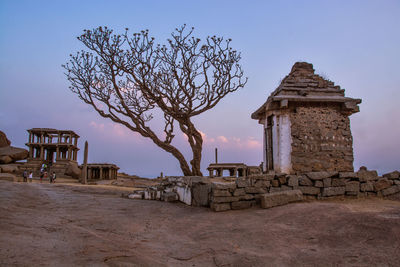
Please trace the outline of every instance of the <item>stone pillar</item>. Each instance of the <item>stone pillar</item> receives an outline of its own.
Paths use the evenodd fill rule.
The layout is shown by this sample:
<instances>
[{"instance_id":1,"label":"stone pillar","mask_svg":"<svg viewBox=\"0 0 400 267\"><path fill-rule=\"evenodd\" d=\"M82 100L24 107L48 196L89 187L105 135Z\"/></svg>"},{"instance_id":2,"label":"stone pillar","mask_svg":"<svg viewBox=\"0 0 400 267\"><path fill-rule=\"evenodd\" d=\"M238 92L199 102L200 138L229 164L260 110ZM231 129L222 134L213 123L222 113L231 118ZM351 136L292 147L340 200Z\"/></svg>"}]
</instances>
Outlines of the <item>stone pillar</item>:
<instances>
[{"instance_id":1,"label":"stone pillar","mask_svg":"<svg viewBox=\"0 0 400 267\"><path fill-rule=\"evenodd\" d=\"M43 160L44 160L44 148L42 145L40 148L40 159Z\"/></svg>"},{"instance_id":2,"label":"stone pillar","mask_svg":"<svg viewBox=\"0 0 400 267\"><path fill-rule=\"evenodd\" d=\"M90 168L88 168L87 177L87 179L92 179L92 169Z\"/></svg>"},{"instance_id":3,"label":"stone pillar","mask_svg":"<svg viewBox=\"0 0 400 267\"><path fill-rule=\"evenodd\" d=\"M68 148L68 152L67 157L68 160L71 160L72 156L71 158L71 152L72 152L71 148Z\"/></svg>"},{"instance_id":4,"label":"stone pillar","mask_svg":"<svg viewBox=\"0 0 400 267\"><path fill-rule=\"evenodd\" d=\"M87 166L88 150L88 143L86 140L85 144L84 153L84 158L82 170L81 181L83 184L87 184Z\"/></svg>"},{"instance_id":5,"label":"stone pillar","mask_svg":"<svg viewBox=\"0 0 400 267\"><path fill-rule=\"evenodd\" d=\"M212 178L213 176L213 174L214 170L212 169L210 169L209 172L209 177Z\"/></svg>"},{"instance_id":6,"label":"stone pillar","mask_svg":"<svg viewBox=\"0 0 400 267\"><path fill-rule=\"evenodd\" d=\"M100 169L99 179L102 180L103 178L103 168L102 167L98 168Z\"/></svg>"},{"instance_id":7,"label":"stone pillar","mask_svg":"<svg viewBox=\"0 0 400 267\"><path fill-rule=\"evenodd\" d=\"M33 158L33 149L31 145L29 147L29 158Z\"/></svg>"}]
</instances>

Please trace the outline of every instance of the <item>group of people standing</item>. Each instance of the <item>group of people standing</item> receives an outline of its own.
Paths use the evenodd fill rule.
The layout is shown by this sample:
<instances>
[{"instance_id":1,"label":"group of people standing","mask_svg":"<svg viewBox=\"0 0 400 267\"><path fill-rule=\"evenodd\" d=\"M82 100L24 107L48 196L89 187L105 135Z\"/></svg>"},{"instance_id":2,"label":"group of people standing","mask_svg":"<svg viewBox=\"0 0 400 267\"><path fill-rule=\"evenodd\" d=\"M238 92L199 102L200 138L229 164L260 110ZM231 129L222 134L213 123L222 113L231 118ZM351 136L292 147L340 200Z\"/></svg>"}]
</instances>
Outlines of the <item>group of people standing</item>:
<instances>
[{"instance_id":1,"label":"group of people standing","mask_svg":"<svg viewBox=\"0 0 400 267\"><path fill-rule=\"evenodd\" d=\"M40 183L42 183L42 180L48 178L47 165L44 163L43 163L40 170ZM32 182L33 177L33 173L31 170L28 174L28 172L26 169L23 173L23 181L26 182L27 182L29 178L29 182ZM56 179L56 173L53 171L49 178L49 182L52 183L54 183Z\"/></svg>"}]
</instances>

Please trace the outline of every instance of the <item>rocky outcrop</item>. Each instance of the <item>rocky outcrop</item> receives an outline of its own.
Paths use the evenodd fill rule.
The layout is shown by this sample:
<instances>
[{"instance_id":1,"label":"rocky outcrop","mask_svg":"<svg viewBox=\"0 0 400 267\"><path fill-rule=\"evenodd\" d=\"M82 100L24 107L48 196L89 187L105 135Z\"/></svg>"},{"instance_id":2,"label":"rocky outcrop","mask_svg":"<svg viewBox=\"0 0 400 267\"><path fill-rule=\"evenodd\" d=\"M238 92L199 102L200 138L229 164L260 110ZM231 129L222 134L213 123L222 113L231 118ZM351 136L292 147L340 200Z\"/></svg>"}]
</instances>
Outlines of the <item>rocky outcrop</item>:
<instances>
[{"instance_id":1,"label":"rocky outcrop","mask_svg":"<svg viewBox=\"0 0 400 267\"><path fill-rule=\"evenodd\" d=\"M4 147L0 147L0 164L7 164L12 163L17 161L26 159L28 156L28 151L25 149L10 146L6 146Z\"/></svg>"},{"instance_id":2,"label":"rocky outcrop","mask_svg":"<svg viewBox=\"0 0 400 267\"><path fill-rule=\"evenodd\" d=\"M65 174L74 178L79 179L81 176L81 170L76 163L70 163L67 168L65 172Z\"/></svg>"},{"instance_id":3,"label":"rocky outcrop","mask_svg":"<svg viewBox=\"0 0 400 267\"><path fill-rule=\"evenodd\" d=\"M10 145L11 143L7 137L4 132L0 131L0 164L6 164L13 163L13 162L26 159L28 156L28 150L11 146Z\"/></svg>"},{"instance_id":4,"label":"rocky outcrop","mask_svg":"<svg viewBox=\"0 0 400 267\"><path fill-rule=\"evenodd\" d=\"M19 167L15 164L2 164L4 165L0 165L0 173L11 173L9 174L13 173L14 174L18 172L19 171Z\"/></svg>"},{"instance_id":5,"label":"rocky outcrop","mask_svg":"<svg viewBox=\"0 0 400 267\"><path fill-rule=\"evenodd\" d=\"M8 140L8 139L4 132L0 131L0 148L3 147L10 146L11 144L10 140Z\"/></svg>"}]
</instances>

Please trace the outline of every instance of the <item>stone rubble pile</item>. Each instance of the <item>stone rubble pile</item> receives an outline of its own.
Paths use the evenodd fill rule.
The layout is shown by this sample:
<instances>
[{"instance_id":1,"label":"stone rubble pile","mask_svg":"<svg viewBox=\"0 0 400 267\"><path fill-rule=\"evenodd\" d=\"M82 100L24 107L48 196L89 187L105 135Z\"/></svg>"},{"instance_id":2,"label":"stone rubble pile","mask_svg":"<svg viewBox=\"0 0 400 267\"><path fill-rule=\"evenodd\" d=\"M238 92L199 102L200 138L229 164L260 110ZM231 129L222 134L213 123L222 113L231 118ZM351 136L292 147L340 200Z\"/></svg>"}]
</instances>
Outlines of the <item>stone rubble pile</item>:
<instances>
[{"instance_id":1,"label":"stone rubble pile","mask_svg":"<svg viewBox=\"0 0 400 267\"><path fill-rule=\"evenodd\" d=\"M268 208L306 199L323 199L333 197L352 197L371 196L386 197L400 192L400 172L396 171L379 176L376 171L369 170L362 166L358 172L311 172L299 175L275 174L262 174L245 177L227 177L217 180L199 176L185 177L173 176L164 178L158 185L136 190L127 196L132 199L158 200L171 202L179 201L188 205L209 207L214 211L221 211L243 209L259 206L263 208Z\"/></svg>"}]
</instances>

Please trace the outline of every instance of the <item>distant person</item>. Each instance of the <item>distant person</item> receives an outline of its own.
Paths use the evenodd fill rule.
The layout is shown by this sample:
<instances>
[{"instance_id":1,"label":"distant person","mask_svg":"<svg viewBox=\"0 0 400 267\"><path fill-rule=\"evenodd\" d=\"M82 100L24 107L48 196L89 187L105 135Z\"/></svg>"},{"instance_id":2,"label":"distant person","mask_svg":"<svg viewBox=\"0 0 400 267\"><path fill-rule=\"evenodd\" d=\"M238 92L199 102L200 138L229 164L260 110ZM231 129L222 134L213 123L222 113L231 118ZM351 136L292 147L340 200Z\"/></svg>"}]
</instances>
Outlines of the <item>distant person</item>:
<instances>
[{"instance_id":1,"label":"distant person","mask_svg":"<svg viewBox=\"0 0 400 267\"><path fill-rule=\"evenodd\" d=\"M28 179L31 184L33 177L33 175L32 170L29 174L28 178L30 179Z\"/></svg>"},{"instance_id":2,"label":"distant person","mask_svg":"<svg viewBox=\"0 0 400 267\"><path fill-rule=\"evenodd\" d=\"M55 183L56 177L56 172L55 174L54 170L50 176L50 183Z\"/></svg>"},{"instance_id":3,"label":"distant person","mask_svg":"<svg viewBox=\"0 0 400 267\"><path fill-rule=\"evenodd\" d=\"M48 175L47 171L45 171L43 175L43 178L46 179L47 179Z\"/></svg>"},{"instance_id":4,"label":"distant person","mask_svg":"<svg viewBox=\"0 0 400 267\"><path fill-rule=\"evenodd\" d=\"M28 173L26 169L25 169L23 173L23 182L27 182Z\"/></svg>"},{"instance_id":5,"label":"distant person","mask_svg":"<svg viewBox=\"0 0 400 267\"><path fill-rule=\"evenodd\" d=\"M44 176L44 171L41 170L40 177L40 183L42 183L42 180Z\"/></svg>"}]
</instances>

